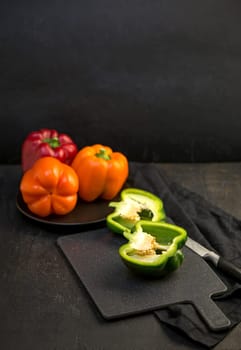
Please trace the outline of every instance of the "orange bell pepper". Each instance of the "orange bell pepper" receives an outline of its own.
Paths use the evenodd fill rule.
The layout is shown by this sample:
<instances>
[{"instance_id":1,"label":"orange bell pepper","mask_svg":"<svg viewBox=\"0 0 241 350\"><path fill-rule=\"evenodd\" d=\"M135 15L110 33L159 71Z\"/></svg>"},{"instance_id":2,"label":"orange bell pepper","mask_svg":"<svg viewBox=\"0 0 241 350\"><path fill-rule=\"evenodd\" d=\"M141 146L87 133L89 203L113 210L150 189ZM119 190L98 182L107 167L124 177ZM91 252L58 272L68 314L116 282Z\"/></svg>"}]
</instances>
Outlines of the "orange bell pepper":
<instances>
[{"instance_id":1,"label":"orange bell pepper","mask_svg":"<svg viewBox=\"0 0 241 350\"><path fill-rule=\"evenodd\" d=\"M90 202L98 198L109 200L113 199L121 189L127 179L129 170L128 161L125 155L119 152L113 152L110 147L99 144L84 147L80 150L75 157L71 165L78 175L79 181L79 197L84 200Z\"/></svg>"},{"instance_id":2,"label":"orange bell pepper","mask_svg":"<svg viewBox=\"0 0 241 350\"><path fill-rule=\"evenodd\" d=\"M24 173L20 183L20 189L24 201L27 205L30 211L41 217L45 217L51 214L64 215L73 210L77 203L78 197L78 188L79 182L78 177L73 168L53 157L42 157L36 161L32 167Z\"/></svg>"}]
</instances>

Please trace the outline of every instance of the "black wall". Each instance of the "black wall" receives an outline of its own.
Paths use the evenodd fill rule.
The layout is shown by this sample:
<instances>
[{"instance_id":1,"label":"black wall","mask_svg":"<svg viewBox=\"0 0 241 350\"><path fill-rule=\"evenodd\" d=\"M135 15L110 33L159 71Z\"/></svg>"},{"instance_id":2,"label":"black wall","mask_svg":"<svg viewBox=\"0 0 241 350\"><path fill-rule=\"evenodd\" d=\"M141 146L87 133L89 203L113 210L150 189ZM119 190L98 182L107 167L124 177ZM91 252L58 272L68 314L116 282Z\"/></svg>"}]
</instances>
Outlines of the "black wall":
<instances>
[{"instance_id":1,"label":"black wall","mask_svg":"<svg viewBox=\"0 0 241 350\"><path fill-rule=\"evenodd\" d=\"M109 145L125 153L130 160L147 161L227 161L240 160L241 101L241 3L237 0L100 0L64 0L20 1L2 0L0 4L0 138L0 162L15 163L20 161L21 144L29 132L44 127L55 128L59 131L69 133L80 147L97 142Z\"/></svg>"}]
</instances>

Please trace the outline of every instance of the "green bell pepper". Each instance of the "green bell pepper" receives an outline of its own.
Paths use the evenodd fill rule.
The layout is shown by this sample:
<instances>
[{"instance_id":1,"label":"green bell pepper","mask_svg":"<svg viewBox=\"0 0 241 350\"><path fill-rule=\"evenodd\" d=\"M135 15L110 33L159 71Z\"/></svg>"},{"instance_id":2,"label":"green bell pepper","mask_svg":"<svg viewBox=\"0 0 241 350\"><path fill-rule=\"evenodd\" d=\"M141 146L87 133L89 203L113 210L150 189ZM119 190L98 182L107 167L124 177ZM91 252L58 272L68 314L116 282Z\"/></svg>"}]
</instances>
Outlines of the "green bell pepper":
<instances>
[{"instance_id":1,"label":"green bell pepper","mask_svg":"<svg viewBox=\"0 0 241 350\"><path fill-rule=\"evenodd\" d=\"M128 230L124 231L124 236L128 239L128 243L122 245L119 249L119 255L126 266L134 272L140 274L150 277L161 277L175 270L181 266L184 258L183 254L180 250L185 243L187 236L186 230L181 227L171 224L163 222L157 222L139 221L135 226L135 232L131 232Z\"/></svg>"},{"instance_id":2,"label":"green bell pepper","mask_svg":"<svg viewBox=\"0 0 241 350\"><path fill-rule=\"evenodd\" d=\"M107 216L106 223L108 228L112 231L116 233L123 234L124 231L128 230L132 231L134 228L136 223L142 220L154 222L158 222L164 220L166 216L165 213L162 200L158 197L150 192L135 188L127 188L122 191L120 195L120 202L110 202L108 206L115 208L113 212Z\"/></svg>"}]
</instances>

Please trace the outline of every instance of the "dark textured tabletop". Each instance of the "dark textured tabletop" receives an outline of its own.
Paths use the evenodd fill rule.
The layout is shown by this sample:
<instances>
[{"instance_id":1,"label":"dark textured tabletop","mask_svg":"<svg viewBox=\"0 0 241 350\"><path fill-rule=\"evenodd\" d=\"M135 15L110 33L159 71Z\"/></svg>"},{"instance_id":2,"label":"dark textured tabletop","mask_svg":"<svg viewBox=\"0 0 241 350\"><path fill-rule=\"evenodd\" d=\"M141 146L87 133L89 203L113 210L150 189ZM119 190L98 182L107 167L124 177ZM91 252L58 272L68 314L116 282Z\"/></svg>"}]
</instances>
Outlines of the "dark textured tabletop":
<instances>
[{"instance_id":1,"label":"dark textured tabletop","mask_svg":"<svg viewBox=\"0 0 241 350\"><path fill-rule=\"evenodd\" d=\"M176 331L159 322L152 313L109 322L104 320L96 309L88 294L56 245L57 238L66 233L32 221L21 214L16 207L15 203L21 171L19 166L7 165L0 167L0 208L1 212L0 233L0 349L5 350L17 349L22 350L55 350L96 349L100 350L139 349L165 350L202 349L206 348L189 340ZM241 195L241 163L211 164L159 164L169 176L187 188L200 194L211 202L241 219L240 199ZM241 350L239 338L241 326L237 325L223 341L216 346L214 350Z\"/></svg>"}]
</instances>

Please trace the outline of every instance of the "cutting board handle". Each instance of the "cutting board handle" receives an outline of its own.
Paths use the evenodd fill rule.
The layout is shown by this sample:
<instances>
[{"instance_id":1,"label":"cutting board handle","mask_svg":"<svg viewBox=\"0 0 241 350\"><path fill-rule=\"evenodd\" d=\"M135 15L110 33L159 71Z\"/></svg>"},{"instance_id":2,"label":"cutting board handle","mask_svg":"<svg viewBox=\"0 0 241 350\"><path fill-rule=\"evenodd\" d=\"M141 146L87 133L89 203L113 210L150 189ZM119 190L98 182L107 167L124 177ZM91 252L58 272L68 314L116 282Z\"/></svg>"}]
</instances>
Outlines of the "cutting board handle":
<instances>
[{"instance_id":1,"label":"cutting board handle","mask_svg":"<svg viewBox=\"0 0 241 350\"><path fill-rule=\"evenodd\" d=\"M231 322L230 321L227 317L211 298L212 297L207 297L209 298L205 298L199 299L197 303L194 303L194 305L210 329L214 331L219 331L227 329L231 326Z\"/></svg>"}]
</instances>

